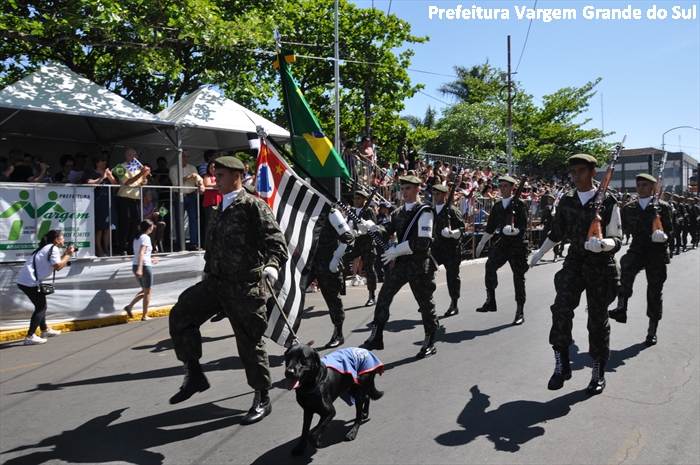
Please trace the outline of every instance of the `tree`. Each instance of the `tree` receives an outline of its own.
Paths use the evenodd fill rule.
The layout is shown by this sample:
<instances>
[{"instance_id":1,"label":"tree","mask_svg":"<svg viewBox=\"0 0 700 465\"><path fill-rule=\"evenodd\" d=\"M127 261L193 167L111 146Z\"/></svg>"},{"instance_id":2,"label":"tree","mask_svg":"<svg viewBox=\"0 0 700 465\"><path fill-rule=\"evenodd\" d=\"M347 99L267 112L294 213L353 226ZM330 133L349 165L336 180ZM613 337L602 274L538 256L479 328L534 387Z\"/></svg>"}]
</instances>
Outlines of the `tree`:
<instances>
[{"instance_id":1,"label":"tree","mask_svg":"<svg viewBox=\"0 0 700 465\"><path fill-rule=\"evenodd\" d=\"M501 80L502 70L492 67L487 60L484 64L476 65L469 68L458 66L454 66L454 70L458 77L455 81L449 82L440 87L438 90L442 95L453 98L459 101L468 103L495 102L501 99L500 95L503 89L506 89L505 85Z\"/></svg>"}]
</instances>

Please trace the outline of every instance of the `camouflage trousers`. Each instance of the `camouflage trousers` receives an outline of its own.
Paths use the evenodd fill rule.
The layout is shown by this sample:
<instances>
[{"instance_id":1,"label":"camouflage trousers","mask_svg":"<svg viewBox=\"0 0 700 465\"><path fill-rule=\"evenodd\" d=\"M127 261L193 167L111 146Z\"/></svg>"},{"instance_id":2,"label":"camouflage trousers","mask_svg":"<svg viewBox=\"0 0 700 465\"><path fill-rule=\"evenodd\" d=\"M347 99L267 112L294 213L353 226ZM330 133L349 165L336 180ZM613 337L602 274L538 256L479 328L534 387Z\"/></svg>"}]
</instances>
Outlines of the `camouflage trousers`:
<instances>
[{"instance_id":1,"label":"camouflage trousers","mask_svg":"<svg viewBox=\"0 0 700 465\"><path fill-rule=\"evenodd\" d=\"M679 248L687 245L687 230L685 225L686 224L682 223L677 226L678 227L674 226L674 244L677 249L681 249Z\"/></svg>"},{"instance_id":2,"label":"camouflage trousers","mask_svg":"<svg viewBox=\"0 0 700 465\"><path fill-rule=\"evenodd\" d=\"M330 260L315 260L307 282L310 283L317 279L322 295L328 307L331 320L334 326L339 326L343 324L345 319L345 314L342 300L340 296L343 285L343 278L341 272L332 273L328 268ZM339 267L342 271L342 262Z\"/></svg>"},{"instance_id":3,"label":"camouflage trousers","mask_svg":"<svg viewBox=\"0 0 700 465\"><path fill-rule=\"evenodd\" d=\"M646 313L649 318L657 321L662 318L662 301L663 285L667 278L667 272L665 260L665 254L650 252L646 251L642 253L630 250L620 259L621 277L621 285L618 296L630 298L633 293L633 285L637 274L644 268L647 280L647 309Z\"/></svg>"},{"instance_id":4,"label":"camouflage trousers","mask_svg":"<svg viewBox=\"0 0 700 465\"><path fill-rule=\"evenodd\" d=\"M374 323L384 325L388 322L390 314L390 307L394 297L403 286L408 283L419 307L425 332L430 334L438 330L439 326L433 295L436 288L435 277L435 268L432 262L426 266L422 266L418 263L410 263L410 258L404 258L400 257L389 276L384 282L378 296L374 317Z\"/></svg>"},{"instance_id":5,"label":"camouflage trousers","mask_svg":"<svg viewBox=\"0 0 700 465\"><path fill-rule=\"evenodd\" d=\"M566 350L573 343L572 334L574 311L579 304L582 292L586 292L588 319L587 326L589 334L589 353L594 360L605 361L609 360L610 354L610 328L608 316L608 307L615 299L618 292L620 271L614 260L608 263L594 264L580 262L567 258L561 270L557 272L554 279L556 294L555 303L551 306L552 324L549 337L550 344L556 348Z\"/></svg>"},{"instance_id":6,"label":"camouflage trousers","mask_svg":"<svg viewBox=\"0 0 700 465\"><path fill-rule=\"evenodd\" d=\"M234 333L239 356L244 367L249 386L256 390L271 388L271 380L268 356L263 338L267 325L266 307L264 299L237 295L234 284L221 280L209 274L204 280L185 290L179 297L169 316L169 329L177 359L184 362L198 360L202 357L202 340L199 327L219 311L225 311Z\"/></svg>"},{"instance_id":7,"label":"camouflage trousers","mask_svg":"<svg viewBox=\"0 0 700 465\"><path fill-rule=\"evenodd\" d=\"M488 259L485 268L485 285L487 289L496 289L498 285L497 271L508 262L512 271L515 294L515 299L517 304L524 304L526 300L525 275L529 268L527 261L527 250L515 250L500 246L489 252Z\"/></svg>"},{"instance_id":8,"label":"camouflage trousers","mask_svg":"<svg viewBox=\"0 0 700 465\"><path fill-rule=\"evenodd\" d=\"M459 249L455 249L452 254L442 251L434 251L433 255L439 265L444 265L446 272L446 277L448 290L451 300L456 302L460 298L461 282L460 274L461 256Z\"/></svg>"},{"instance_id":9,"label":"camouflage trousers","mask_svg":"<svg viewBox=\"0 0 700 465\"><path fill-rule=\"evenodd\" d=\"M375 268L375 264L377 257L374 243L367 245L363 244L355 247L347 254L343 257L347 262L347 266L352 267L352 261L358 257L362 257L363 266L362 270L366 273L367 281L367 288L369 292L374 293L377 287L377 276Z\"/></svg>"}]
</instances>

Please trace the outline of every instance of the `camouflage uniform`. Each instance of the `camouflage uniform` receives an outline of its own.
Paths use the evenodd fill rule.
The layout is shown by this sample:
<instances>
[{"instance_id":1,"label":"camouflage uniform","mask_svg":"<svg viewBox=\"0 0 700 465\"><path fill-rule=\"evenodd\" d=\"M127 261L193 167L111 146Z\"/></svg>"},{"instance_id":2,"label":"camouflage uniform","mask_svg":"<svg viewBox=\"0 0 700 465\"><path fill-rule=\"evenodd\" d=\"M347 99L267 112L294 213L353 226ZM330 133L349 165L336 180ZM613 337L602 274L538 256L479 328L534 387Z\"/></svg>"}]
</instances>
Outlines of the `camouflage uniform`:
<instances>
[{"instance_id":1,"label":"camouflage uniform","mask_svg":"<svg viewBox=\"0 0 700 465\"><path fill-rule=\"evenodd\" d=\"M651 202L643 210L637 199L627 204L623 209L622 221L626 222L625 229L631 233L633 239L628 251L620 260L621 274L621 285L618 295L625 298L631 297L633 292L633 284L637 274L644 268L646 272L647 282L647 316L651 319L657 321L661 319L662 313L662 297L663 285L667 277L666 266L669 262L667 246L669 242L657 243L651 241L652 225L656 211ZM659 205L663 228L666 235L670 237L673 233L673 229L670 206L665 202L659 200Z\"/></svg>"},{"instance_id":2,"label":"camouflage uniform","mask_svg":"<svg viewBox=\"0 0 700 465\"><path fill-rule=\"evenodd\" d=\"M680 202L675 202L676 220L677 221L674 225L674 239L675 253L679 254L682 246L685 246L687 239L684 233L685 229L686 217L687 216L685 206Z\"/></svg>"},{"instance_id":3,"label":"camouflage uniform","mask_svg":"<svg viewBox=\"0 0 700 465\"><path fill-rule=\"evenodd\" d=\"M668 200L667 203L669 204L672 222L673 229L673 233L669 235L668 245L669 247L669 257L673 257L674 250L676 242L675 237L679 224L678 223L678 213L676 208L677 204L674 200Z\"/></svg>"},{"instance_id":4,"label":"camouflage uniform","mask_svg":"<svg viewBox=\"0 0 700 465\"><path fill-rule=\"evenodd\" d=\"M462 237L465 233L465 224L461 212L456 207L451 206L446 210L444 205L439 214L436 208L434 211L435 219L433 235L434 238L431 247L431 253L438 265L444 265L446 271L447 285L450 297L454 303L460 298L461 281L460 276L461 250L460 239L446 238L442 236L441 231L448 226L453 230L457 229L461 231Z\"/></svg>"},{"instance_id":5,"label":"camouflage uniform","mask_svg":"<svg viewBox=\"0 0 700 465\"><path fill-rule=\"evenodd\" d=\"M337 231L328 217L324 219L308 282L310 283L317 279L321 292L328 307L333 326L342 326L345 316L343 305L340 295L343 287L342 259L339 265L339 271L334 273L330 271L329 266L334 254L340 243L344 243L349 247L353 246L354 236L350 231ZM331 210L330 214L334 214L335 210Z\"/></svg>"},{"instance_id":6,"label":"camouflage uniform","mask_svg":"<svg viewBox=\"0 0 700 465\"><path fill-rule=\"evenodd\" d=\"M377 286L377 274L374 266L377 258L375 244L371 236L365 234L356 236L353 248L346 255L348 264L351 264L354 259L361 256L363 263L363 269L366 274L367 280L367 288L370 294L374 294ZM369 220L376 224L377 220L376 214L372 207L368 207L362 215L360 219ZM353 224L353 230L359 231L357 224Z\"/></svg>"},{"instance_id":7,"label":"camouflage uniform","mask_svg":"<svg viewBox=\"0 0 700 465\"><path fill-rule=\"evenodd\" d=\"M219 311L225 311L234 332L239 355L244 366L249 386L256 390L269 389L271 385L268 357L263 336L267 327L266 300L270 295L262 278L262 269L267 266L279 269L287 261L288 253L284 236L268 205L260 199L242 190L224 212L218 206L213 209L206 234L205 279L181 293L169 316L170 333L177 358L184 362L200 360L202 353L202 343L199 329L202 324Z\"/></svg>"},{"instance_id":8,"label":"camouflage uniform","mask_svg":"<svg viewBox=\"0 0 700 465\"><path fill-rule=\"evenodd\" d=\"M485 230L487 234L494 234L497 229L501 229L500 238L490 250L485 268L485 283L487 290L495 290L498 285L497 270L508 262L513 273L516 303L522 305L526 302L525 274L528 270L527 256L529 252L525 234L527 227L527 215L528 209L525 203L519 199L514 199L510 202L516 202L516 207L514 223L514 227L521 231L515 236L506 236L501 232L507 221L507 211L504 207L502 200L495 203L491 211ZM513 206L509 202L508 211Z\"/></svg>"},{"instance_id":9,"label":"camouflage uniform","mask_svg":"<svg viewBox=\"0 0 700 465\"><path fill-rule=\"evenodd\" d=\"M696 199L694 205L690 206L689 211L689 219L690 231L692 245L694 249L698 247L700 232L700 207Z\"/></svg>"},{"instance_id":10,"label":"camouflage uniform","mask_svg":"<svg viewBox=\"0 0 700 465\"><path fill-rule=\"evenodd\" d=\"M385 281L379 294L374 317L374 323L383 326L388 322L390 314L390 306L394 297L405 284L409 283L412 292L419 306L425 332L431 334L435 332L439 327L433 295L436 288L435 277L436 265L430 255L431 237L418 237L418 225L414 225L408 233L408 241L413 254L399 256L389 276ZM402 234L415 213L423 204L418 200L408 212L404 206L398 208L391 213L389 221L376 229L381 234ZM404 237L397 237L398 242L404 242ZM430 209L421 215L433 214Z\"/></svg>"},{"instance_id":11,"label":"camouflage uniform","mask_svg":"<svg viewBox=\"0 0 700 465\"><path fill-rule=\"evenodd\" d=\"M552 228L548 237L552 242L561 242L566 236L571 243L562 268L554 277L556 293L555 303L551 306L552 318L552 326L549 337L549 342L555 349L568 351L568 347L573 343L572 330L575 308L579 305L582 292L586 291L588 310L589 353L594 360L607 361L610 356L609 340L611 335L607 308L616 298L619 286L619 268L614 257L621 246L620 237L613 237L616 246L609 252L594 253L584 249L593 216L592 199L582 206L577 189L573 189L562 197L552 224ZM611 193L606 193L602 210L604 237L606 228L611 221L613 209L618 205Z\"/></svg>"}]
</instances>

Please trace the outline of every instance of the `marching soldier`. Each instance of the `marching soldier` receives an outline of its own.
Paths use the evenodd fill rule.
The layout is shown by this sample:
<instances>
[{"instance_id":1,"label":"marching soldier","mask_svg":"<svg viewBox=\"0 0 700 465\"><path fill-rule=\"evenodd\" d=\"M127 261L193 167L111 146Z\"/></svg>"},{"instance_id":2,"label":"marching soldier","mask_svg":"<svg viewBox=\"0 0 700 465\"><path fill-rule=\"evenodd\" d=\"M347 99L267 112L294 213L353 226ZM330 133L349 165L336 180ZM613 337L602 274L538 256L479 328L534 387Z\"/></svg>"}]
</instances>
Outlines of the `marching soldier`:
<instances>
[{"instance_id":1,"label":"marching soldier","mask_svg":"<svg viewBox=\"0 0 700 465\"><path fill-rule=\"evenodd\" d=\"M681 247L685 245L683 239L683 232L685 227L686 217L686 211L684 206L681 201L681 197L677 194L673 194L673 200L674 208L676 212L676 219L678 221L674 225L674 235L675 255L680 255Z\"/></svg>"},{"instance_id":2,"label":"marching soldier","mask_svg":"<svg viewBox=\"0 0 700 465\"><path fill-rule=\"evenodd\" d=\"M626 323L627 315L628 299L632 296L634 280L641 269L645 269L647 280L647 315L649 319L649 327L645 343L650 346L656 344L658 323L662 316L662 297L663 285L667 277L666 266L670 262L667 250L669 235L673 234L670 207L665 201L659 201L658 210L661 220L663 230L654 230L653 224L657 213L652 201L652 197L657 180L649 174L640 174L635 177L638 199L629 203L623 208L622 217L626 223L625 229L632 234L632 243L627 252L620 260L621 274L621 285L618 295L618 303L616 308L609 311L609 317L621 323Z\"/></svg>"},{"instance_id":3,"label":"marching soldier","mask_svg":"<svg viewBox=\"0 0 700 465\"><path fill-rule=\"evenodd\" d=\"M358 224L353 224L353 233L355 236L355 243L352 249L347 255L348 263L351 264L354 259L361 256L363 264L363 269L366 273L369 296L365 306L372 306L376 304L375 295L377 284L377 275L374 265L377 257L374 242L372 238L366 234L366 230L360 229ZM364 207L369 197L368 193L361 190L357 190L354 196L354 204L357 215L363 220L371 221L373 225L377 223L376 213L372 207L364 209Z\"/></svg>"},{"instance_id":4,"label":"marching soldier","mask_svg":"<svg viewBox=\"0 0 700 465\"><path fill-rule=\"evenodd\" d=\"M364 347L370 350L380 350L384 349L383 330L390 317L390 306L394 297L404 284L408 283L417 302L422 316L425 336L422 346L416 357L420 359L436 354L434 343L435 333L439 327L433 296L436 286L434 276L437 268L430 254L430 247L432 242L434 217L432 209L418 199L421 183L420 177L412 176L400 177L401 193L405 204L393 211L387 223L379 227L367 221L362 227L385 234L397 234L397 245L391 247L382 255L383 263L395 262L394 267L385 281L379 294L371 329L371 335L365 342Z\"/></svg>"},{"instance_id":5,"label":"marching soldier","mask_svg":"<svg viewBox=\"0 0 700 465\"><path fill-rule=\"evenodd\" d=\"M325 348L334 348L344 344L343 327L345 316L342 300L340 296L343 287L342 258L347 248L353 245L354 237L348 225L339 211L333 208L323 223L311 271L307 282L311 283L316 278L329 311L334 330L331 339Z\"/></svg>"},{"instance_id":6,"label":"marching soldier","mask_svg":"<svg viewBox=\"0 0 700 465\"><path fill-rule=\"evenodd\" d=\"M266 301L269 295L265 280L276 280L280 268L288 259L288 251L284 236L268 205L262 200L248 193L242 186L244 163L235 156L219 157L214 164L218 190L223 194L223 202L214 209L207 228L204 279L183 292L169 315L170 333L177 359L185 363L185 379L179 391L170 400L170 404L177 404L210 387L199 363L202 353L200 326L220 310L225 311L234 332L239 355L244 366L248 383L255 391L253 405L240 423L246 425L258 422L271 413L271 403L268 392L271 386L269 363L263 335L267 327Z\"/></svg>"},{"instance_id":7,"label":"marching soldier","mask_svg":"<svg viewBox=\"0 0 700 465\"><path fill-rule=\"evenodd\" d=\"M610 356L609 340L610 328L607 309L616 297L619 285L619 269L614 257L621 246L621 229L619 209L616 199L607 191L603 203L602 240L594 236L587 239L593 215L592 205L596 194L593 181L596 171L596 158L586 154L578 154L569 158L570 174L576 187L562 197L552 224L552 228L546 241L532 257L531 266L535 265L545 254L566 237L572 242L562 268L554 277L556 293L555 303L551 306L552 322L549 340L554 349L555 361L555 370L548 384L548 390L561 390L565 381L571 379L571 371L569 359L569 347L572 343L572 328L575 308L579 305L581 295L585 290L588 308L589 353L594 361L591 380L586 390L588 395L600 394L605 387L604 371L606 363Z\"/></svg>"},{"instance_id":8,"label":"marching soldier","mask_svg":"<svg viewBox=\"0 0 700 465\"><path fill-rule=\"evenodd\" d=\"M448 187L439 184L432 187L434 204L435 216L434 238L431 247L431 252L438 265L445 265L447 284L451 302L444 316L448 317L459 314L458 305L461 284L460 275L461 253L460 240L465 231L465 224L460 211L453 205L445 205L448 194Z\"/></svg>"},{"instance_id":9,"label":"marching soldier","mask_svg":"<svg viewBox=\"0 0 700 465\"><path fill-rule=\"evenodd\" d=\"M683 220L682 225L681 236L682 248L683 252L687 251L687 244L688 236L690 229L690 220L691 210L690 205L684 196L679 196L679 205L682 209L683 213Z\"/></svg>"},{"instance_id":10,"label":"marching soldier","mask_svg":"<svg viewBox=\"0 0 700 465\"><path fill-rule=\"evenodd\" d=\"M475 253L476 257L480 255L487 241L500 229L500 238L495 246L490 250L485 269L485 282L487 294L487 298L484 304L475 311L480 312L497 312L497 306L495 296L495 290L498 285L497 270L509 262L513 274L516 302L516 314L512 325L521 325L524 321L524 304L526 300L525 275L528 269L527 257L529 252L528 243L525 237L528 210L526 204L520 199L512 198L513 190L516 180L509 176L501 176L498 181L498 186L502 199L494 204L481 240L476 249ZM515 212L511 220L508 213L513 207L510 202L515 202Z\"/></svg>"},{"instance_id":11,"label":"marching soldier","mask_svg":"<svg viewBox=\"0 0 700 465\"><path fill-rule=\"evenodd\" d=\"M691 203L689 207L689 230L691 237L691 243L692 249L697 249L700 237L700 207L698 204L698 197L694 197L691 199Z\"/></svg>"},{"instance_id":12,"label":"marching soldier","mask_svg":"<svg viewBox=\"0 0 700 465\"><path fill-rule=\"evenodd\" d=\"M667 191L663 195L663 200L670 206L673 229L674 233L669 235L669 258L672 259L674 255L675 243L675 233L678 226L678 220L676 206L676 202L674 201L671 193Z\"/></svg>"}]
</instances>

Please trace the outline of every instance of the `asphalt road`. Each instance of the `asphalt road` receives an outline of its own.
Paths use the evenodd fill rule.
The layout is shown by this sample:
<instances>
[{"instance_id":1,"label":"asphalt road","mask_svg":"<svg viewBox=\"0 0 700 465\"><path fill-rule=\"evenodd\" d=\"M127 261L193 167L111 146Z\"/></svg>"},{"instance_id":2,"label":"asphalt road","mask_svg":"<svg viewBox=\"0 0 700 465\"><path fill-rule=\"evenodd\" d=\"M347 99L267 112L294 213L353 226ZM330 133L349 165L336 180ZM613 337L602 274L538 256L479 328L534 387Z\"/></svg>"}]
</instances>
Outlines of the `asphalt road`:
<instances>
[{"instance_id":1,"label":"asphalt road","mask_svg":"<svg viewBox=\"0 0 700 465\"><path fill-rule=\"evenodd\" d=\"M590 398L583 392L590 379L591 360L587 353L585 298L576 313L572 354L573 377L559 392L545 389L555 363L548 341L554 274L562 264L542 263L527 274L526 324L511 327L515 307L511 273L506 267L499 272L498 313L483 314L473 312L484 300L483 263L463 267L460 315L443 320L434 357L419 361L414 359L424 335L416 305L407 286L396 297L385 337L386 350L376 352L387 368L376 384L386 395L371 405L370 420L363 424L354 443L342 441L354 417L354 409L337 400L337 415L324 435L324 447L316 450L309 446L303 458L289 457L301 431L302 413L293 394L283 387L283 348L268 343L274 383L272 415L256 425L239 426L252 401L228 322L203 325L204 368L212 388L175 407L167 403L182 383L182 366L175 358L169 338L167 318L64 334L41 346L22 346L20 341L0 344L0 463L119 463L152 464L206 463L335 464L354 463L595 464L696 464L700 462L699 304L700 254L696 249L673 259L669 269L658 345L648 348L643 343L646 331L644 274L638 275L627 324L612 323L612 355L606 375L607 387L602 395ZM373 310L364 307L366 288L349 288L347 297L346 346L359 346L367 336ZM333 328L320 293L307 294L307 311L298 336L304 341L315 339L320 347L329 339ZM443 314L449 303L444 272L438 272L437 313Z\"/></svg>"}]
</instances>

